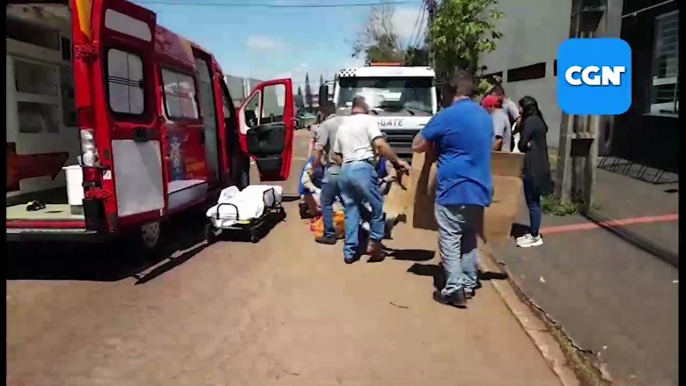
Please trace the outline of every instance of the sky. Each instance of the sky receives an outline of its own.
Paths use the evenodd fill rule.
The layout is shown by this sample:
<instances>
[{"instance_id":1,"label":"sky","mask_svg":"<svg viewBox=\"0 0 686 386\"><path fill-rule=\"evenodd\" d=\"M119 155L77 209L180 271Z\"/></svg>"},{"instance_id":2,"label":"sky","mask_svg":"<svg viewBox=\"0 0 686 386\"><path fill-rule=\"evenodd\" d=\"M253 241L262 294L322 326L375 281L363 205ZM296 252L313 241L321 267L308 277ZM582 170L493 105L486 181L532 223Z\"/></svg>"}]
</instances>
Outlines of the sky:
<instances>
[{"instance_id":1,"label":"sky","mask_svg":"<svg viewBox=\"0 0 686 386\"><path fill-rule=\"evenodd\" d=\"M367 20L372 6L333 8L268 8L245 5L250 3L284 5L341 4L379 3L379 0L133 0L137 3L157 13L157 23L208 49L219 62L225 74L265 80L287 77L293 79L295 89L300 86L304 89L305 74L309 73L310 83L315 93L318 87L321 74L325 80L333 78L334 73L343 68L363 65L363 59L352 58L352 45L357 33ZM422 0L405 0L395 5L394 24L399 35L407 41L414 35ZM200 4L233 4L233 6L212 5L206 6ZM172 4L180 1L184 4Z\"/></svg>"}]
</instances>

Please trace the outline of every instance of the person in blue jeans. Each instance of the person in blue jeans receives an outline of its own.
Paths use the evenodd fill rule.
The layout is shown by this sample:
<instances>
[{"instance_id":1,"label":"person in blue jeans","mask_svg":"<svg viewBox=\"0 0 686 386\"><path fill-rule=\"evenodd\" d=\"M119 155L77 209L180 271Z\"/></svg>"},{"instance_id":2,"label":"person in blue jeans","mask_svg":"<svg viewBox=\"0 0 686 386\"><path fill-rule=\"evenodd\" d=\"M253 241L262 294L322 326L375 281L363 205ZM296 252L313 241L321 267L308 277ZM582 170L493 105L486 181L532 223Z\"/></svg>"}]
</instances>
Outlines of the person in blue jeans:
<instances>
[{"instance_id":1,"label":"person in blue jeans","mask_svg":"<svg viewBox=\"0 0 686 386\"><path fill-rule=\"evenodd\" d=\"M446 275L446 282L444 287L434 293L434 299L444 304L460 307L464 307L468 298L471 298L478 287L477 266L477 236L482 230L484 208L490 206L492 197L491 154L494 143L494 131L492 118L479 104L471 99L475 88L473 77L466 72L460 71L448 83L444 101L449 106L435 115L413 141L413 150L420 153L430 151L437 157L437 185L434 211L438 226L440 255Z\"/></svg>"},{"instance_id":2,"label":"person in blue jeans","mask_svg":"<svg viewBox=\"0 0 686 386\"><path fill-rule=\"evenodd\" d=\"M314 147L314 153L316 158L315 162L319 162L323 159L327 159L326 171L323 178L320 198L321 202L321 210L324 228L324 232L322 236L314 238L317 243L332 245L337 243L337 238L334 226L334 220L333 205L337 199L341 200L338 180L338 176L340 172L340 166L333 162L331 151L335 142L339 127L342 122L344 117L334 115L336 109L331 101L320 107L324 120L319 126Z\"/></svg>"},{"instance_id":3,"label":"person in blue jeans","mask_svg":"<svg viewBox=\"0 0 686 386\"><path fill-rule=\"evenodd\" d=\"M552 193L554 186L550 173L550 167L546 137L548 129L535 99L530 96L525 96L519 102L522 115L521 123L522 127L520 141L518 145L519 151L524 154L523 181L524 192L530 218L530 228L528 233L516 239L517 246L527 248L543 245L543 240L540 234L540 229L542 214L540 197Z\"/></svg>"},{"instance_id":4,"label":"person in blue jeans","mask_svg":"<svg viewBox=\"0 0 686 386\"><path fill-rule=\"evenodd\" d=\"M337 165L342 165L339 177L339 184L345 209L345 236L344 261L349 264L359 259L360 254L360 215L364 209L364 203L368 202L371 208L372 215L369 222L370 228L368 239L367 253L371 256L369 262L383 261L384 255L381 246L381 241L384 235L383 197L379 188L378 175L375 169L375 154L387 157L398 172L405 172L410 169L406 161L400 160L387 143L379 129L377 121L375 117L368 115L368 109L363 96L353 98L351 116L345 118L339 128L333 148Z\"/></svg>"}]
</instances>

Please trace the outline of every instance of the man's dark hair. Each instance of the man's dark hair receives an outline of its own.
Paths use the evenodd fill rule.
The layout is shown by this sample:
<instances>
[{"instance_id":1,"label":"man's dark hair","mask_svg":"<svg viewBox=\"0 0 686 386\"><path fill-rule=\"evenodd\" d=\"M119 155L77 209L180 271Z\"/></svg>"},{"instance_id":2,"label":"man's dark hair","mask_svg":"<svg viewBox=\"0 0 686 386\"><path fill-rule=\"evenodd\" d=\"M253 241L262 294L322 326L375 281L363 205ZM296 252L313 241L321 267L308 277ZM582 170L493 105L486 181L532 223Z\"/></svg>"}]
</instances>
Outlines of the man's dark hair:
<instances>
[{"instance_id":1,"label":"man's dark hair","mask_svg":"<svg viewBox=\"0 0 686 386\"><path fill-rule=\"evenodd\" d=\"M362 96L355 96L352 101L352 108L361 108L365 110L366 111L368 111L368 106L364 97Z\"/></svg>"},{"instance_id":2,"label":"man's dark hair","mask_svg":"<svg viewBox=\"0 0 686 386\"><path fill-rule=\"evenodd\" d=\"M493 86L489 93L490 94L498 96L505 96L505 93L503 88L502 85L496 85L494 86Z\"/></svg>"},{"instance_id":3,"label":"man's dark hair","mask_svg":"<svg viewBox=\"0 0 686 386\"><path fill-rule=\"evenodd\" d=\"M474 80L471 74L466 71L458 71L451 79L448 84L448 93L455 97L465 96L469 97L473 96L475 89Z\"/></svg>"}]
</instances>

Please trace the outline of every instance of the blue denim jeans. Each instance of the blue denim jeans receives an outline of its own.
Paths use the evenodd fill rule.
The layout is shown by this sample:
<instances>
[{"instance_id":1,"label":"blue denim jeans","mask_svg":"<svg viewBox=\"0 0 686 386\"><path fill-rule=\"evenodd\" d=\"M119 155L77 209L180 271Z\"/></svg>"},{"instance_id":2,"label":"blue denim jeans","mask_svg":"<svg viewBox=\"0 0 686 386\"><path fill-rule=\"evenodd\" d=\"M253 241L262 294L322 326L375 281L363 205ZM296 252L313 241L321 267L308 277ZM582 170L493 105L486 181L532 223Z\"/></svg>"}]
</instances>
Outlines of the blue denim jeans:
<instances>
[{"instance_id":1,"label":"blue denim jeans","mask_svg":"<svg viewBox=\"0 0 686 386\"><path fill-rule=\"evenodd\" d=\"M330 238L335 238L336 234L334 226L334 222L333 205L336 199L340 194L339 179L337 174L332 174L327 170L324 177L320 196L321 208L324 230L324 236Z\"/></svg>"},{"instance_id":2,"label":"blue denim jeans","mask_svg":"<svg viewBox=\"0 0 686 386\"><path fill-rule=\"evenodd\" d=\"M446 283L441 292L443 296L447 296L460 289L474 289L477 284L477 231L474 224L469 221L470 215L469 211L475 209L464 205L444 206L435 204L435 216L438 226L440 255L446 275ZM483 208L481 208L481 216L483 213Z\"/></svg>"},{"instance_id":3,"label":"blue denim jeans","mask_svg":"<svg viewBox=\"0 0 686 386\"><path fill-rule=\"evenodd\" d=\"M344 255L345 259L352 259L358 254L360 245L359 233L361 214L365 210L364 205L365 200L370 204L372 214L370 222L370 231L368 239L372 241L381 241L384 233L383 210L383 198L379 189L376 172L370 163L362 161L355 161L343 165L339 178L339 183L342 198L345 209L345 223L346 231Z\"/></svg>"},{"instance_id":4,"label":"blue denim jeans","mask_svg":"<svg viewBox=\"0 0 686 386\"><path fill-rule=\"evenodd\" d=\"M525 174L523 180L523 184L525 199L529 211L530 223L530 233L533 237L539 235L542 218L541 197L539 193L535 191L532 177L528 174Z\"/></svg>"}]
</instances>

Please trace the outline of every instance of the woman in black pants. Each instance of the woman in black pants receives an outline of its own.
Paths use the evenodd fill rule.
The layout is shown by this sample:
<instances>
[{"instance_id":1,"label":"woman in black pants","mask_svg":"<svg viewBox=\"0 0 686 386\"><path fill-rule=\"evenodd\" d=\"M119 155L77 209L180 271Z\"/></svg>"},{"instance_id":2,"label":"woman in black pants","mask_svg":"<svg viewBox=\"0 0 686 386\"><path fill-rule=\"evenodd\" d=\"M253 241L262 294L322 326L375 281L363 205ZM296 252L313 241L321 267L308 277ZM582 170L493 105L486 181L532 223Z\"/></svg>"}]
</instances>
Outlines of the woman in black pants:
<instances>
[{"instance_id":1,"label":"woman in black pants","mask_svg":"<svg viewBox=\"0 0 686 386\"><path fill-rule=\"evenodd\" d=\"M518 148L524 155L523 183L526 202L529 210L530 220L530 232L517 239L517 246L522 247L530 247L543 245L543 241L539 231L542 217L541 202L541 196L550 194L553 190L553 183L551 178L546 136L548 128L539 109L537 101L532 96L525 96L519 102L522 117L519 131L521 131L521 138L518 144Z\"/></svg>"}]
</instances>

